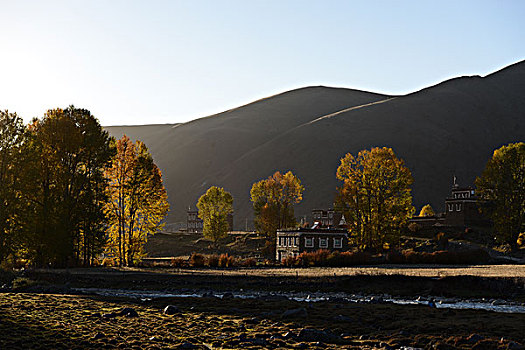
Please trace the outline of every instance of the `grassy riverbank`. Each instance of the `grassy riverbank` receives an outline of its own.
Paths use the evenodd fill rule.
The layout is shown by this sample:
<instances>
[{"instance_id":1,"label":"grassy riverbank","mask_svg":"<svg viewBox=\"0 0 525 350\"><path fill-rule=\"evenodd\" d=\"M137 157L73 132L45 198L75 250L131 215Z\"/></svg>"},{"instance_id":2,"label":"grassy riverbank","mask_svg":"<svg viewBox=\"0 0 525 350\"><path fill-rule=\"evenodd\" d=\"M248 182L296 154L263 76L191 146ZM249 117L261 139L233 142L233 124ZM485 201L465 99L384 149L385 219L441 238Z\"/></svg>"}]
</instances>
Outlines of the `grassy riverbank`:
<instances>
[{"instance_id":1,"label":"grassy riverbank","mask_svg":"<svg viewBox=\"0 0 525 350\"><path fill-rule=\"evenodd\" d=\"M423 266L415 267L394 266L377 268L373 267L346 268L266 269L134 269L101 268L60 270L41 270L25 271L22 278L43 288L32 288L31 291L55 291L57 286L70 288L110 288L178 291L182 289L199 290L232 291L240 290L267 291L337 292L371 294L387 294L401 296L440 296L447 297L503 299L525 302L525 265L490 266L470 267L466 266L450 267ZM22 285L21 291L27 291Z\"/></svg>"},{"instance_id":2,"label":"grassy riverbank","mask_svg":"<svg viewBox=\"0 0 525 350\"><path fill-rule=\"evenodd\" d=\"M455 311L416 306L345 304L322 302L309 305L287 300L259 301L205 298L175 298L167 300L143 302L95 297L45 294L3 293L0 300L0 349L42 349L127 348L133 349L202 348L222 349L257 348L301 348L305 349L328 348L398 348L402 346L469 349L476 348L511 348L525 342L522 326L525 322L525 314L498 314L491 312L467 310ZM117 316L108 318L104 317L125 307L130 307L137 311L138 317ZM175 315L163 315L162 308L168 304L176 306L179 310ZM283 311L300 309L296 316L282 317ZM309 332L303 329L314 329Z\"/></svg>"},{"instance_id":3,"label":"grassy riverbank","mask_svg":"<svg viewBox=\"0 0 525 350\"><path fill-rule=\"evenodd\" d=\"M75 288L97 288L193 292L214 291L255 291L265 295L272 291L305 292L335 292L408 296L443 296L465 298L503 299L518 302L525 302L523 268L519 266L451 267L420 266L416 267L383 267L381 271L371 267L351 269L329 269L191 269L109 269L31 270L5 273L0 276L4 292L0 294L0 349L82 349L86 348L165 349L171 348L190 349L290 349L352 348L357 349L399 349L403 346L420 348L451 349L519 349L525 342L525 314L510 314L476 310L452 310L419 305L398 305L387 303L353 303L338 299L313 303L299 302L282 297L261 297L249 299L205 297L197 298L167 298L148 300L79 295ZM133 308L138 314L137 318L118 315L123 308ZM178 309L173 316L164 315L161 310L170 303ZM499 271L502 277L493 277Z\"/></svg>"}]
</instances>

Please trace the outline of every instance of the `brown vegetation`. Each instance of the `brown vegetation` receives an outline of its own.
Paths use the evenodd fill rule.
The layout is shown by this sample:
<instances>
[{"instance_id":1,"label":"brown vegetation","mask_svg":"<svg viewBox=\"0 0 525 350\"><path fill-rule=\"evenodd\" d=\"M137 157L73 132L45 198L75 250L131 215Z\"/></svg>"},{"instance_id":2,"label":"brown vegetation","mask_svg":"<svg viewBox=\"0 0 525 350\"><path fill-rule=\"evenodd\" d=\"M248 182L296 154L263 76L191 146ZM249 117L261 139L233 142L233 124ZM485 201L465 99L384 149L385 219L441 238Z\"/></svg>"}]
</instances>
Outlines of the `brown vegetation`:
<instances>
[{"instance_id":1,"label":"brown vegetation","mask_svg":"<svg viewBox=\"0 0 525 350\"><path fill-rule=\"evenodd\" d=\"M525 321L525 314L499 314L481 311L433 309L423 305L409 306L399 306L386 304L344 304L329 302L311 303L301 317L282 317L283 311L304 308L304 303L280 300L271 301L251 300L204 298L176 298L137 303L133 301L81 296L40 294L9 293L0 295L0 349L31 349L35 348L76 349L126 348L131 349L188 348L201 349L210 348L217 349L262 348L357 349L397 348L403 347L461 349L484 348L509 348L516 347L525 342L522 326ZM137 312L137 317L116 316L105 317L111 315L118 315L124 308L131 308ZM164 315L161 310L168 304L175 306L178 311L172 315ZM305 329L315 330L312 337L308 337Z\"/></svg>"},{"instance_id":2,"label":"brown vegetation","mask_svg":"<svg viewBox=\"0 0 525 350\"><path fill-rule=\"evenodd\" d=\"M313 252L306 252L302 253L296 257L288 257L283 260L282 265L289 267L306 267L313 266L322 267L326 266L335 267L344 267L361 265L382 264L438 264L442 265L451 264L455 265L460 264L478 264L487 263L490 257L486 251L482 249L473 249L458 252L446 251L438 251L430 253L424 252L418 252L411 250L395 251L391 251L384 255L372 255L366 252L331 252L327 250L320 250Z\"/></svg>"}]
</instances>

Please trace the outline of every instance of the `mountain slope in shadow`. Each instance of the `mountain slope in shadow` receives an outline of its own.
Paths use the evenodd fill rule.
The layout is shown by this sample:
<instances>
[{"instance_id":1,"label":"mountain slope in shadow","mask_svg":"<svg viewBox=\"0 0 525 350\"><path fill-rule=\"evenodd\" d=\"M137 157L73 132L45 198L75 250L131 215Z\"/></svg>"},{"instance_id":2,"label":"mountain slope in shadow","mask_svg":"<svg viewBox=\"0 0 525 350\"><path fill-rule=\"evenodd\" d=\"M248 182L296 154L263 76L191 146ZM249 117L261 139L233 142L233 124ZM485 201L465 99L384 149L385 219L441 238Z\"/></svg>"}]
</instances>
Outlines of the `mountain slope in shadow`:
<instances>
[{"instance_id":1,"label":"mountain slope in shadow","mask_svg":"<svg viewBox=\"0 0 525 350\"><path fill-rule=\"evenodd\" d=\"M444 199L450 189L452 178L455 174L462 185L471 185L495 149L506 143L523 140L525 133L525 62L520 62L490 75L455 78L411 94L395 97L352 90L321 87L311 87L290 91L212 116L177 125L125 127L106 127L116 138L125 133L146 143L162 171L172 207L168 221L184 221L187 207L194 206L199 196L211 185L223 186L234 195L235 226L243 229L247 218L251 225L252 213L249 193L252 183L270 175L275 171L292 170L302 181L305 186L304 200L296 209L296 216L309 215L312 208L326 208L331 206L337 184L335 173L341 158L348 152L356 153L360 150L378 146L392 147L397 155L405 160L415 179L413 187L414 203L417 209L428 202L438 211L444 209Z\"/></svg>"}]
</instances>

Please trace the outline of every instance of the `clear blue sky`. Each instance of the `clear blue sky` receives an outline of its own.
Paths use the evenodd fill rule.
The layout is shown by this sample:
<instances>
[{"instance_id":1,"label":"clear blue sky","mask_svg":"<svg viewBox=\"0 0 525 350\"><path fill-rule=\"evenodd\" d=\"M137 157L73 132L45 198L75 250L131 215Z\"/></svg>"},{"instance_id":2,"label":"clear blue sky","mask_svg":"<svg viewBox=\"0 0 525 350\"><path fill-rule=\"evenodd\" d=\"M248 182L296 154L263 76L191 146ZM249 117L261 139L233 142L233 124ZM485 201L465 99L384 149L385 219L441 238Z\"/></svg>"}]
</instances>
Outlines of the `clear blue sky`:
<instances>
[{"instance_id":1,"label":"clear blue sky","mask_svg":"<svg viewBox=\"0 0 525 350\"><path fill-rule=\"evenodd\" d=\"M0 108L15 111L28 121L33 117L40 117L48 108L74 106L88 108L104 125L182 122L212 114L287 90L310 85L338 86L391 94L405 94L459 75L484 75L525 58L525 1L386 1L332 1L282 0L140 1L122 0L46 1L0 0Z\"/></svg>"}]
</instances>

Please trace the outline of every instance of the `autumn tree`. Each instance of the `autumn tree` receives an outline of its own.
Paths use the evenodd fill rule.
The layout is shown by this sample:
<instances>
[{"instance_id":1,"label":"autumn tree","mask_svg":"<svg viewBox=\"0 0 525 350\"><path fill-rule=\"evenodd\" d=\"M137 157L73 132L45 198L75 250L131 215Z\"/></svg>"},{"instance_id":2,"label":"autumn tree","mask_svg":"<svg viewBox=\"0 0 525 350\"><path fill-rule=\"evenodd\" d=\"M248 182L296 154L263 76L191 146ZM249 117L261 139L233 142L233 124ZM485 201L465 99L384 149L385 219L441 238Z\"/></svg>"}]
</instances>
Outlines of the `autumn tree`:
<instances>
[{"instance_id":1,"label":"autumn tree","mask_svg":"<svg viewBox=\"0 0 525 350\"><path fill-rule=\"evenodd\" d=\"M392 149L384 147L360 151L356 157L349 153L341 159L341 163L337 170L337 178L344 183L338 190L336 202L339 209L343 211L352 238L360 249L368 248L381 249L386 244L397 244L402 229L406 224L409 216L413 213L412 200L410 186L413 182L411 174L404 162L396 157Z\"/></svg>"},{"instance_id":2,"label":"autumn tree","mask_svg":"<svg viewBox=\"0 0 525 350\"><path fill-rule=\"evenodd\" d=\"M304 188L301 184L301 181L290 170L284 175L277 171L267 179L262 180L253 184L250 192L254 210L255 218L254 223L257 230L261 233L273 238L279 229L295 227L297 225L294 213L293 205L301 202Z\"/></svg>"},{"instance_id":3,"label":"autumn tree","mask_svg":"<svg viewBox=\"0 0 525 350\"><path fill-rule=\"evenodd\" d=\"M0 111L0 263L13 251L20 228L21 201L19 189L20 177L22 176L21 167L19 162L21 149L25 140L25 131L22 120L16 113L10 113L7 111Z\"/></svg>"},{"instance_id":4,"label":"autumn tree","mask_svg":"<svg viewBox=\"0 0 525 350\"><path fill-rule=\"evenodd\" d=\"M218 240L225 237L230 229L228 221L228 217L233 214L233 198L231 194L220 187L212 186L199 199L197 205L199 218L203 219L203 233L205 237L212 239L215 245L217 245Z\"/></svg>"},{"instance_id":5,"label":"autumn tree","mask_svg":"<svg viewBox=\"0 0 525 350\"><path fill-rule=\"evenodd\" d=\"M480 205L481 211L491 219L494 225L494 230L499 241L509 243L514 250L517 246L517 242L519 235L525 231L525 143L520 142L510 144L502 147L494 151L492 158L488 161L480 177L476 179L477 194L480 199Z\"/></svg>"},{"instance_id":6,"label":"autumn tree","mask_svg":"<svg viewBox=\"0 0 525 350\"><path fill-rule=\"evenodd\" d=\"M111 158L110 137L88 110L80 109L71 106L66 109L50 109L42 119L36 119L28 126L28 138L21 155L24 165L24 176L21 186L22 197L26 202L24 226L26 250L29 258L37 265L90 264L101 249L104 243L105 219L104 209L106 183L102 173Z\"/></svg>"},{"instance_id":7,"label":"autumn tree","mask_svg":"<svg viewBox=\"0 0 525 350\"><path fill-rule=\"evenodd\" d=\"M430 204L425 204L427 205L423 206L419 214L420 218L422 216L434 216L435 214L434 210L433 209Z\"/></svg>"},{"instance_id":8,"label":"autumn tree","mask_svg":"<svg viewBox=\"0 0 525 350\"><path fill-rule=\"evenodd\" d=\"M105 176L109 184L107 194L109 199L106 205L106 211L110 218L110 224L108 230L109 241L106 250L108 254L114 257L118 266L129 266L135 264L145 255L144 248L148 236L157 232L163 225L162 221L169 210L169 205L167 199L167 193L163 185L161 172L155 164L145 144L137 140L135 144L125 135L116 142L116 154L112 161L111 166L107 168Z\"/></svg>"}]
</instances>

